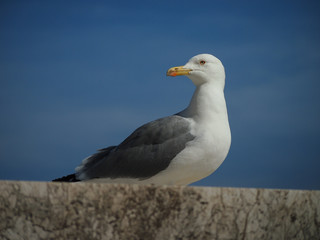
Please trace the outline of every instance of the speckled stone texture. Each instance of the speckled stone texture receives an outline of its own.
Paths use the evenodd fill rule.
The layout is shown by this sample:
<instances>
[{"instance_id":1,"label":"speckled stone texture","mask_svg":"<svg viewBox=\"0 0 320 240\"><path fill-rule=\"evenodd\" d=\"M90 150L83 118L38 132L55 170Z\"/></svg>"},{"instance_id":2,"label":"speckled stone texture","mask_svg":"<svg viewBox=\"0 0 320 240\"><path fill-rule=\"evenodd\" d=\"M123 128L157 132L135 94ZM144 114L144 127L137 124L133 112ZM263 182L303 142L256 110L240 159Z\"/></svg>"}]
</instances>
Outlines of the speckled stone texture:
<instances>
[{"instance_id":1,"label":"speckled stone texture","mask_svg":"<svg viewBox=\"0 0 320 240\"><path fill-rule=\"evenodd\" d=\"M320 239L320 191L273 190L267 189L212 188L192 187L167 187L82 183L60 183L0 181L0 239L114 239L251 239Z\"/></svg>"}]
</instances>

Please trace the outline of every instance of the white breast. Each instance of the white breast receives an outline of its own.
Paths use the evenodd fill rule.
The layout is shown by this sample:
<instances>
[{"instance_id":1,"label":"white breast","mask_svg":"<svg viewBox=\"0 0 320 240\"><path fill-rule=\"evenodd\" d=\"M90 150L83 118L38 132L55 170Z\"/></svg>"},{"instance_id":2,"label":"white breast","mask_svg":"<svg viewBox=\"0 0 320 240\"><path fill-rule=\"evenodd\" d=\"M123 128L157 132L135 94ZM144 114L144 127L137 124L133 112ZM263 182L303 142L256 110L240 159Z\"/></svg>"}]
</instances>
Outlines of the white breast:
<instances>
[{"instance_id":1,"label":"white breast","mask_svg":"<svg viewBox=\"0 0 320 240\"><path fill-rule=\"evenodd\" d=\"M213 173L221 164L227 156L231 142L231 136L226 105L223 92L220 89L210 88L210 86L204 86L206 87L197 89L188 108L179 114L185 117L190 117L191 127L191 133L196 137L193 141L189 142L184 150L176 156L170 164L168 169L168 177L176 184L186 185L199 180Z\"/></svg>"}]
</instances>

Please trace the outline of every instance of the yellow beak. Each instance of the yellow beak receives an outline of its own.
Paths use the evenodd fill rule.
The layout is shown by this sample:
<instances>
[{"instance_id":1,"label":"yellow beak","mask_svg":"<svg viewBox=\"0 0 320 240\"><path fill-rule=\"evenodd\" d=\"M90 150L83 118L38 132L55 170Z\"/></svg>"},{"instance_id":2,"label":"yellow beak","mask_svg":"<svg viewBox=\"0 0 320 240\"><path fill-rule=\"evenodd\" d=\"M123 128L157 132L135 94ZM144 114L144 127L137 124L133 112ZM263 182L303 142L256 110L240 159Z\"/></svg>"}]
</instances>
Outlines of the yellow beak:
<instances>
[{"instance_id":1,"label":"yellow beak","mask_svg":"<svg viewBox=\"0 0 320 240\"><path fill-rule=\"evenodd\" d=\"M180 66L176 67L173 67L168 70L166 74L168 76L173 76L173 77L181 75L189 75L192 70L191 69L187 69L183 67L185 66Z\"/></svg>"}]
</instances>

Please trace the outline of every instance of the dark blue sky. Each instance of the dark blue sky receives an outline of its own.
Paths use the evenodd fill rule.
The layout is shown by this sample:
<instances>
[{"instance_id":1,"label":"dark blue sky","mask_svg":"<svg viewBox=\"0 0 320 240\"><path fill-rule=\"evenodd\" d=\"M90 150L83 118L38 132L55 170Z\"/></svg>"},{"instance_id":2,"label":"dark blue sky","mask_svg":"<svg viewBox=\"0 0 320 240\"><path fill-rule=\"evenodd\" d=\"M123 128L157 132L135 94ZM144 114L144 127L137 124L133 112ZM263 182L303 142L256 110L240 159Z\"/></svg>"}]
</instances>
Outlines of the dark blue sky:
<instances>
[{"instance_id":1,"label":"dark blue sky","mask_svg":"<svg viewBox=\"0 0 320 240\"><path fill-rule=\"evenodd\" d=\"M232 136L232 145L227 159L215 173L194 185L307 189L320 189L320 143L320 104L320 1L203 1L116 1L112 3L107 1L0 1L0 106L1 110L0 127L0 179L31 180L47 181L73 172L82 159L101 148L119 143L137 127L149 121L178 112L187 106L194 90L191 81L185 77L169 78L164 75L169 67L185 64L189 58L200 53L209 53L218 57L224 64L226 71L226 93Z\"/></svg>"}]
</instances>

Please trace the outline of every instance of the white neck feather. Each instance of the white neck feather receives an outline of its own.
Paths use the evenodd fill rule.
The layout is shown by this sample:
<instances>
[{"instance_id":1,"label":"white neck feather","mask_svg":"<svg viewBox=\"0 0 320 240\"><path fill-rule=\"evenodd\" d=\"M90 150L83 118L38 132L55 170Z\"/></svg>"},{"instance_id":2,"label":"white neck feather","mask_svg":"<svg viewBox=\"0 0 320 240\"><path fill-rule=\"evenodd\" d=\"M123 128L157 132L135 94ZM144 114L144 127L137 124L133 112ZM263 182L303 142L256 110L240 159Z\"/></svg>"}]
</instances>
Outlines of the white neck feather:
<instances>
[{"instance_id":1,"label":"white neck feather","mask_svg":"<svg viewBox=\"0 0 320 240\"><path fill-rule=\"evenodd\" d=\"M184 117L191 118L198 122L205 123L208 121L213 123L217 121L224 121L228 119L225 99L224 97L223 86L218 86L212 82L210 83L205 83L198 86L195 91L188 107L184 110L178 114Z\"/></svg>"}]
</instances>

